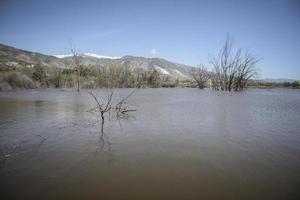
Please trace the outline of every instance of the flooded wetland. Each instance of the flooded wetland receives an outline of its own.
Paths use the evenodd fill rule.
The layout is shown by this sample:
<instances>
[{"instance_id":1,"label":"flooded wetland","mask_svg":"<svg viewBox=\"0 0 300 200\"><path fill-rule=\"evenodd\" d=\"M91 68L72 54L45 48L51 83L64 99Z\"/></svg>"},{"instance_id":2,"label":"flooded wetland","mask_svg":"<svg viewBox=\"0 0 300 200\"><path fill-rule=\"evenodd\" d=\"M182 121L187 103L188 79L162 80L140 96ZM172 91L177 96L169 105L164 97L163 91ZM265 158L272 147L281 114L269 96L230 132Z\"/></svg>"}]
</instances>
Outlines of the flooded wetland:
<instances>
[{"instance_id":1,"label":"flooded wetland","mask_svg":"<svg viewBox=\"0 0 300 200\"><path fill-rule=\"evenodd\" d=\"M231 92L215 92L211 90L185 89L139 89L127 100L136 111L131 113L125 118L117 119L107 115L103 129L101 134L101 118L88 110L96 105L86 89L79 93L55 89L18 91L0 93L0 149L1 153L0 180L1 199L300 199L300 90L284 89L261 90L253 89L237 93ZM127 95L133 89L114 89L114 98L118 99ZM93 90L100 97L106 98L110 90Z\"/></svg>"}]
</instances>

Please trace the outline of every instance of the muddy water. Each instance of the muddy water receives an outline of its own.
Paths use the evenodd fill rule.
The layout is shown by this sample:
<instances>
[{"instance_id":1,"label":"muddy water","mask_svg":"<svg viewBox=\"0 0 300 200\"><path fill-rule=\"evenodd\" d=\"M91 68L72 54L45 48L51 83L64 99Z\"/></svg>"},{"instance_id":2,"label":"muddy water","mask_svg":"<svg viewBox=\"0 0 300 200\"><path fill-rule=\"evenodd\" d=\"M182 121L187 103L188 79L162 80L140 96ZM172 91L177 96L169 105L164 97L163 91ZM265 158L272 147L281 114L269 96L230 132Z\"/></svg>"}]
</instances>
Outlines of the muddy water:
<instances>
[{"instance_id":1,"label":"muddy water","mask_svg":"<svg viewBox=\"0 0 300 200\"><path fill-rule=\"evenodd\" d=\"M33 90L5 93L0 93L0 148L1 152L0 181L1 199L300 199L300 91L284 89L264 90L250 90L239 93L226 93L192 89L139 89L130 99L131 106L138 110L127 119L117 120L112 117L105 122L103 135L101 132L101 122L97 116L86 111L95 104L85 90L80 93L49 89L51 90ZM131 89L119 89L114 92L115 100L129 93ZM98 97L106 97L109 90L97 90Z\"/></svg>"}]
</instances>

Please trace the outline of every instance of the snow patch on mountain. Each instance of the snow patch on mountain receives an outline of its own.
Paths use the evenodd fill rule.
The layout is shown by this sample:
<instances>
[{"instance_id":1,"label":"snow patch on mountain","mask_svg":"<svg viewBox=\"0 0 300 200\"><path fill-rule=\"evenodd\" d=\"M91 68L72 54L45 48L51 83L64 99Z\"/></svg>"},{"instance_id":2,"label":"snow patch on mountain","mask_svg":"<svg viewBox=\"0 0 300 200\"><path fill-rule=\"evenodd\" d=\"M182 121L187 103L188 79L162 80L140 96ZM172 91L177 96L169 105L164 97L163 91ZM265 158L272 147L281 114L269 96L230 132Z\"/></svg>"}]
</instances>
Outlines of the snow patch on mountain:
<instances>
[{"instance_id":1,"label":"snow patch on mountain","mask_svg":"<svg viewBox=\"0 0 300 200\"><path fill-rule=\"evenodd\" d=\"M162 74L166 75L170 75L170 73L166 70L158 66L154 66L154 68Z\"/></svg>"},{"instance_id":2,"label":"snow patch on mountain","mask_svg":"<svg viewBox=\"0 0 300 200\"><path fill-rule=\"evenodd\" d=\"M84 54L80 54L80 56L87 57L92 57L100 59L119 59L122 57L112 56L108 56L100 55L92 53L82 53ZM65 54L63 55L53 55L54 57L61 58L71 57L74 55L70 54Z\"/></svg>"},{"instance_id":3,"label":"snow patch on mountain","mask_svg":"<svg viewBox=\"0 0 300 200\"><path fill-rule=\"evenodd\" d=\"M176 69L172 71L176 72L175 73L183 77L188 77L186 75L179 71L179 70Z\"/></svg>"},{"instance_id":4,"label":"snow patch on mountain","mask_svg":"<svg viewBox=\"0 0 300 200\"><path fill-rule=\"evenodd\" d=\"M65 54L63 55L52 55L55 57L59 58L72 57L74 55L70 54Z\"/></svg>"},{"instance_id":5,"label":"snow patch on mountain","mask_svg":"<svg viewBox=\"0 0 300 200\"><path fill-rule=\"evenodd\" d=\"M114 56L108 56L100 55L92 53L85 53L82 55L86 56L98 58L103 59L119 59L122 57Z\"/></svg>"}]
</instances>

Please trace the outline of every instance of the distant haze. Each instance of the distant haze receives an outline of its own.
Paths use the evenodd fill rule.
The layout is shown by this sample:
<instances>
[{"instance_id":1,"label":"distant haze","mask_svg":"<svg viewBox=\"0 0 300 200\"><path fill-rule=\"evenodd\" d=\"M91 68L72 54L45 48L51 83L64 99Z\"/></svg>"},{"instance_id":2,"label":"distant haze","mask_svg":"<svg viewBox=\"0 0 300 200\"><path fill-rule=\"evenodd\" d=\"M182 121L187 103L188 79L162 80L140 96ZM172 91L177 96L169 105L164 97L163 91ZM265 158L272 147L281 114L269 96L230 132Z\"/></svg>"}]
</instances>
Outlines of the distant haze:
<instances>
[{"instance_id":1,"label":"distant haze","mask_svg":"<svg viewBox=\"0 0 300 200\"><path fill-rule=\"evenodd\" d=\"M260 70L260 78L273 78L300 79L300 19L300 1L294 0L277 0L261 1L257 0L225 1L220 0L204 1L197 0L183 1L170 0L160 1L156 0L148 1L121 1L114 0L98 1L29 0L25 1L9 0L1 0L0 5L0 43L31 51L38 52L49 55L59 55L70 54L67 47L70 40L82 53L86 53L116 57L128 55L148 57L158 57L186 65L195 66L202 62L208 66L208 57L217 54L224 41L227 33L234 37L234 47L241 47L250 51L262 59L258 66Z\"/></svg>"}]
</instances>

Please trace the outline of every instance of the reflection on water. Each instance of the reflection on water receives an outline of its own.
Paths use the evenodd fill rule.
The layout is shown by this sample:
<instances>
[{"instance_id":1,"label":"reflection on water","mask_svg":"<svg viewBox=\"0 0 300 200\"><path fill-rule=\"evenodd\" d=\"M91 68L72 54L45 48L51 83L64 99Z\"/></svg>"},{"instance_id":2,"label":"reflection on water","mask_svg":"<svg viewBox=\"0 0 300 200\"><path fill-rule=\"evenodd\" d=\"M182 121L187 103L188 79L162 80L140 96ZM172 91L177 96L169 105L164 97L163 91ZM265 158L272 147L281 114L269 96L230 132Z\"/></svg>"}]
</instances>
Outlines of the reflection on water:
<instances>
[{"instance_id":1,"label":"reflection on water","mask_svg":"<svg viewBox=\"0 0 300 200\"><path fill-rule=\"evenodd\" d=\"M0 192L4 199L208 199L300 199L298 190L300 183L300 91L284 89L268 90L250 90L239 93L227 93L193 89L140 89L131 97L130 102L137 106L137 110L130 118L118 120L112 117L107 118L102 132L101 121L97 116L86 111L94 106L93 101L84 90L80 93L52 90L34 90L0 93L0 150L1 154L0 183ZM129 89L117 89L115 95L126 96L131 90ZM97 94L107 97L109 90L99 90Z\"/></svg>"}]
</instances>

